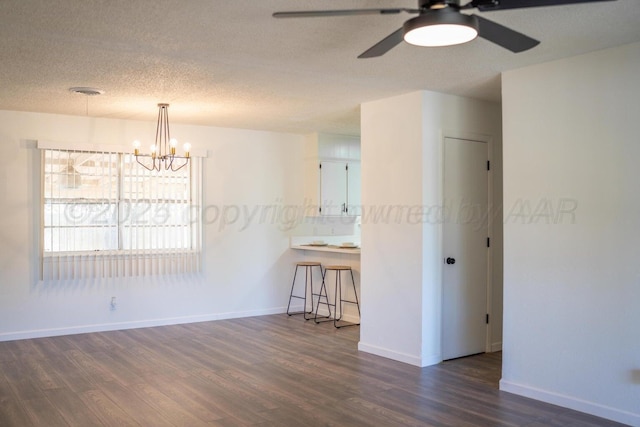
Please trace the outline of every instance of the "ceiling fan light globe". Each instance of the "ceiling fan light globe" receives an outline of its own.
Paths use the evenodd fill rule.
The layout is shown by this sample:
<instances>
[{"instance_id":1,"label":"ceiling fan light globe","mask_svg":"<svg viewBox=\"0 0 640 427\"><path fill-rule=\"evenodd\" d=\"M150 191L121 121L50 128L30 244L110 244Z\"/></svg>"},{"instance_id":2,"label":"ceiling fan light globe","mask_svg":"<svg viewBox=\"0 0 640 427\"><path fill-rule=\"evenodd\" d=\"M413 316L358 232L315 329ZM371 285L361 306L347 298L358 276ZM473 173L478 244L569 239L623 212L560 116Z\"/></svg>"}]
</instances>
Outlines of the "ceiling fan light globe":
<instances>
[{"instance_id":1,"label":"ceiling fan light globe","mask_svg":"<svg viewBox=\"0 0 640 427\"><path fill-rule=\"evenodd\" d=\"M432 47L436 47L447 46L466 43L476 38L478 33L475 29L466 26L446 24L427 26L415 29L405 34L404 39L408 43L419 46Z\"/></svg>"},{"instance_id":2,"label":"ceiling fan light globe","mask_svg":"<svg viewBox=\"0 0 640 427\"><path fill-rule=\"evenodd\" d=\"M404 31L404 40L408 43L419 46L432 47L449 46L468 42L476 38L478 34L478 20L473 16L465 15L456 11L442 10L435 10L423 14L406 22L403 27Z\"/></svg>"}]
</instances>

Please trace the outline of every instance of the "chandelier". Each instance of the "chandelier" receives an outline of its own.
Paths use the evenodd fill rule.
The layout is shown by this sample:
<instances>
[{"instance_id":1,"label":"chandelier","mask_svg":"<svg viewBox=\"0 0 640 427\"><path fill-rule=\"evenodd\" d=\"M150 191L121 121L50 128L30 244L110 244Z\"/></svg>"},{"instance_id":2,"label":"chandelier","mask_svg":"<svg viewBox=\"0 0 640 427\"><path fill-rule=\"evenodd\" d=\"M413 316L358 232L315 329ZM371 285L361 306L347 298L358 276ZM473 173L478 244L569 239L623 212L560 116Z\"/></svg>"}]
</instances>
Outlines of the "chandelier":
<instances>
[{"instance_id":1,"label":"chandelier","mask_svg":"<svg viewBox=\"0 0 640 427\"><path fill-rule=\"evenodd\" d=\"M148 170L153 171L167 170L176 171L189 164L191 144L187 143L183 144L184 156L176 155L177 140L170 137L169 123L168 118L168 110L169 104L159 102L158 107L159 108L155 142L150 148L150 154L140 154L140 148L141 144L139 140L134 141L134 154L137 162Z\"/></svg>"}]
</instances>

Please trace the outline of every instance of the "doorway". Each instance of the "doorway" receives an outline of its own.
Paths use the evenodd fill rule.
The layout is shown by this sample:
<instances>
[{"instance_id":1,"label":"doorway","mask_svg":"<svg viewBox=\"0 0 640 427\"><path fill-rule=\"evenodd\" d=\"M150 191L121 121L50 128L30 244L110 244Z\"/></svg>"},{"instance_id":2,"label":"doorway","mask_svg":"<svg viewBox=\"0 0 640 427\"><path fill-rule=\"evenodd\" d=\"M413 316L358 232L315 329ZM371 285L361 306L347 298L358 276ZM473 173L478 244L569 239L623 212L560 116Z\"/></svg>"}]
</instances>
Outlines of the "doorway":
<instances>
[{"instance_id":1,"label":"doorway","mask_svg":"<svg viewBox=\"0 0 640 427\"><path fill-rule=\"evenodd\" d=\"M442 356L444 360L485 352L488 332L488 308L487 304L488 286L489 239L488 220L489 181L488 144L482 141L444 137L444 206L443 245L444 263L443 274L442 337Z\"/></svg>"}]
</instances>

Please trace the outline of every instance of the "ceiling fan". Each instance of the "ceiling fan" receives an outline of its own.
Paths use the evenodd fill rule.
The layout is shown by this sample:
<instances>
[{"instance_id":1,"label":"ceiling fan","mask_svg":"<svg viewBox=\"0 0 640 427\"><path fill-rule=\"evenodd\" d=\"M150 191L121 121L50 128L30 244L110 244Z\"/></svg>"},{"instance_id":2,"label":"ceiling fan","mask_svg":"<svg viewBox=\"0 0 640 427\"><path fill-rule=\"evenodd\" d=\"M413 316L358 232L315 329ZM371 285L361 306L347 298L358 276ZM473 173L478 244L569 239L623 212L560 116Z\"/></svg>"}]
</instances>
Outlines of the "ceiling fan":
<instances>
[{"instance_id":1,"label":"ceiling fan","mask_svg":"<svg viewBox=\"0 0 640 427\"><path fill-rule=\"evenodd\" d=\"M381 56L403 41L420 46L446 46L469 42L478 36L516 53L531 49L541 42L502 25L473 14L465 14L460 11L471 9L476 9L481 12L532 7L608 1L616 0L472 0L462 6L458 0L418 0L418 9L404 8L358 9L274 12L272 17L279 18L348 16L355 15L378 14L398 14L403 12L419 15L406 21L401 28L395 31L358 56L358 58L368 58Z\"/></svg>"}]
</instances>

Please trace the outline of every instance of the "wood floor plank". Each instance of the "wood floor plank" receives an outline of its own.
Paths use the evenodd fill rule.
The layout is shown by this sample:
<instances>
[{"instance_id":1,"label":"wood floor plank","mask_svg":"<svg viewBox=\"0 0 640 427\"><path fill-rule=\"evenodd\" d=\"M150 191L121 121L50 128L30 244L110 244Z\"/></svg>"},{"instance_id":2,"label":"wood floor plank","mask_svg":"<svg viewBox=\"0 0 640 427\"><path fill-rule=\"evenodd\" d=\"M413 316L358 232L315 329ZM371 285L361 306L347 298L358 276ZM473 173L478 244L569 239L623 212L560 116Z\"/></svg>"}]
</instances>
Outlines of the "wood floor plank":
<instances>
[{"instance_id":1,"label":"wood floor plank","mask_svg":"<svg viewBox=\"0 0 640 427\"><path fill-rule=\"evenodd\" d=\"M114 380L114 374L105 369L93 359L93 353L89 354L77 349L66 351L65 356L82 372L84 377L88 379L94 386L103 382Z\"/></svg>"},{"instance_id":2,"label":"wood floor plank","mask_svg":"<svg viewBox=\"0 0 640 427\"><path fill-rule=\"evenodd\" d=\"M621 426L610 421L500 391L501 353L492 353L449 361L430 367L420 368L358 351L359 327L336 329L329 323L317 325L298 316L271 315L237 319L0 343L0 426L100 425L109 426L320 426L447 426L536 427L541 426L598 427Z\"/></svg>"},{"instance_id":3,"label":"wood floor plank","mask_svg":"<svg viewBox=\"0 0 640 427\"><path fill-rule=\"evenodd\" d=\"M27 400L36 399L44 397L42 390L38 388L32 378L32 373L28 371L22 360L12 360L0 363L0 366L5 377L7 383L16 397L20 400Z\"/></svg>"},{"instance_id":4,"label":"wood floor plank","mask_svg":"<svg viewBox=\"0 0 640 427\"><path fill-rule=\"evenodd\" d=\"M79 394L79 398L100 420L101 424L108 426L135 426L148 425L144 419L140 419L136 416L132 416L123 411L117 404L110 400L108 396L101 390L89 390Z\"/></svg>"},{"instance_id":5,"label":"wood floor plank","mask_svg":"<svg viewBox=\"0 0 640 427\"><path fill-rule=\"evenodd\" d=\"M224 411L217 411L214 405L210 405L210 400L207 396L200 393L194 389L185 381L176 381L175 377L164 374L159 374L148 380L150 385L160 392L164 394L179 405L186 411L198 419L206 423L211 424L221 420L225 417Z\"/></svg>"},{"instance_id":6,"label":"wood floor plank","mask_svg":"<svg viewBox=\"0 0 640 427\"><path fill-rule=\"evenodd\" d=\"M30 421L27 425L55 427L68 427L67 423L54 406L47 398L43 397L41 398L31 399L27 401L23 402L30 420Z\"/></svg>"},{"instance_id":7,"label":"wood floor plank","mask_svg":"<svg viewBox=\"0 0 640 427\"><path fill-rule=\"evenodd\" d=\"M22 360L25 365L24 370L29 372L29 376L37 387L41 390L49 390L64 387L64 382L54 371L50 369L50 361L57 358L53 357L48 359L40 359L26 358Z\"/></svg>"},{"instance_id":8,"label":"wood floor plank","mask_svg":"<svg viewBox=\"0 0 640 427\"><path fill-rule=\"evenodd\" d=\"M171 425L168 420L163 417L157 410L148 404L145 400L140 398L133 390L132 385L123 385L115 381L102 384L100 389L122 412L126 414L127 419L134 419L138 418L144 421L146 425L155 426L160 426Z\"/></svg>"},{"instance_id":9,"label":"wood floor plank","mask_svg":"<svg viewBox=\"0 0 640 427\"><path fill-rule=\"evenodd\" d=\"M71 358L67 357L67 350L57 356L50 359L48 365L48 369L64 382L64 387L73 392L74 394L93 389L97 381L93 375L93 372L87 372L83 369Z\"/></svg>"},{"instance_id":10,"label":"wood floor plank","mask_svg":"<svg viewBox=\"0 0 640 427\"><path fill-rule=\"evenodd\" d=\"M47 399L56 409L68 425L73 426L91 426L100 425L100 419L79 399L71 392L67 389L63 388L59 388L46 391L45 394Z\"/></svg>"},{"instance_id":11,"label":"wood floor plank","mask_svg":"<svg viewBox=\"0 0 640 427\"><path fill-rule=\"evenodd\" d=\"M202 396L201 402L208 407L212 407L214 412L222 416L216 423L225 423L225 421L233 420L240 425L252 425L259 424L265 421L249 403L228 394L227 390L223 385L199 375L194 375L188 379L190 389L195 391L197 395Z\"/></svg>"},{"instance_id":12,"label":"wood floor plank","mask_svg":"<svg viewBox=\"0 0 640 427\"><path fill-rule=\"evenodd\" d=\"M7 427L22 427L30 425L31 421L26 412L23 405L20 404L17 399L10 399L8 398L0 400L0 426Z\"/></svg>"},{"instance_id":13,"label":"wood floor plank","mask_svg":"<svg viewBox=\"0 0 640 427\"><path fill-rule=\"evenodd\" d=\"M135 384L130 390L136 394L142 401L152 408L165 420L171 425L178 426L184 426L195 427L208 425L206 421L200 419L187 410L178 402L173 400L155 387L145 383Z\"/></svg>"}]
</instances>

